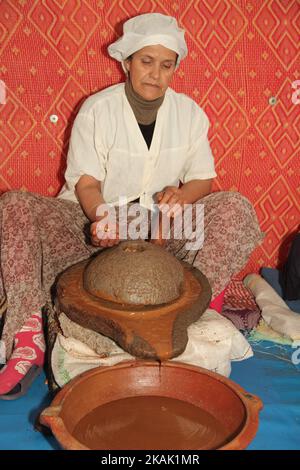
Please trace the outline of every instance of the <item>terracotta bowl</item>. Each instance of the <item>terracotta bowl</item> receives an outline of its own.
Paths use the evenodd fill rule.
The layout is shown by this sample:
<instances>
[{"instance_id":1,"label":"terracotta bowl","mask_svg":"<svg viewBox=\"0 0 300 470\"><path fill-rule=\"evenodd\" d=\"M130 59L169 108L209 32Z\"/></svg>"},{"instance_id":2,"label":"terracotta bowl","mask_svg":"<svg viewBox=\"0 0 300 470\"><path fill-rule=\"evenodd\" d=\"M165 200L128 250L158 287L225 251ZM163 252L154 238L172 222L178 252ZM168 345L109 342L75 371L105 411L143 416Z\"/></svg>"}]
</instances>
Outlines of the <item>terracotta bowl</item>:
<instances>
[{"instance_id":1,"label":"terracotta bowl","mask_svg":"<svg viewBox=\"0 0 300 470\"><path fill-rule=\"evenodd\" d=\"M148 443L143 449L204 449L245 449L254 437L257 431L260 411L263 405L259 398L247 392L237 384L225 377L205 369L176 362L164 362L159 366L156 362L136 361L131 361L118 364L112 367L99 367L81 374L66 385L57 395L50 406L43 411L40 417L41 423L50 427L57 440L64 449L73 450L89 450L88 446L74 437L74 430L80 421L99 406L105 405L125 399L137 397L159 397L179 400L188 406L194 406L208 413L221 426L225 433L219 443L210 445L208 441L205 445L194 441L191 447L179 447L174 441L170 443L166 442L160 447L156 443L154 448ZM113 447L109 447L100 439L96 448L100 450L107 449L138 449L135 442L127 443L115 441ZM156 433L163 432L168 435L168 422L162 424L163 430L158 425ZM145 439L140 439L142 443L147 442L147 423L142 423L145 434ZM188 423L188 429L190 433L195 435L194 428ZM176 416L174 421L181 426L180 421ZM113 426L112 422L108 419L109 426ZM174 423L169 423L171 431ZM99 421L99 428L104 424Z\"/></svg>"}]
</instances>

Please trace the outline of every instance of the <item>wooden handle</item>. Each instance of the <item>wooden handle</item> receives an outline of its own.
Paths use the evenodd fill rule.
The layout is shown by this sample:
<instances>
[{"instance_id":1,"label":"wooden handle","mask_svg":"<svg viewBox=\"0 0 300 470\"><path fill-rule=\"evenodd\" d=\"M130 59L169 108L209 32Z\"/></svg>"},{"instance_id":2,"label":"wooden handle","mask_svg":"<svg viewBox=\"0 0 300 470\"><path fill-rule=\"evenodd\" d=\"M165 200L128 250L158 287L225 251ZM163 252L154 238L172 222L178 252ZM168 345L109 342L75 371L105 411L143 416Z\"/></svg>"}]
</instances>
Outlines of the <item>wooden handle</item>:
<instances>
[{"instance_id":1,"label":"wooden handle","mask_svg":"<svg viewBox=\"0 0 300 470\"><path fill-rule=\"evenodd\" d=\"M155 245L162 246L162 248L165 244L167 239L163 237L165 236L163 235L167 235L163 233L163 228L162 219L163 215L161 211L160 211L158 215L159 220L158 221L158 226L156 230L155 237L149 241ZM170 219L170 230L171 230L174 220L173 215Z\"/></svg>"}]
</instances>

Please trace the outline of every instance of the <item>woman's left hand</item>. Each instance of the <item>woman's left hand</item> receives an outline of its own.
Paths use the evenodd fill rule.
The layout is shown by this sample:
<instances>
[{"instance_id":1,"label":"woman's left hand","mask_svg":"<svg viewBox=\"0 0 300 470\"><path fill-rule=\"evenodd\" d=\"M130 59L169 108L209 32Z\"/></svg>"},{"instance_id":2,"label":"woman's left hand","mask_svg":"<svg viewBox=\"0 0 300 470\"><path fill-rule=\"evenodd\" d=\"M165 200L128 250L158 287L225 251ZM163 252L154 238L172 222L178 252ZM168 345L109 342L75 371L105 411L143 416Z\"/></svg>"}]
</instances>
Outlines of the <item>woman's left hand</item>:
<instances>
[{"instance_id":1,"label":"woman's left hand","mask_svg":"<svg viewBox=\"0 0 300 470\"><path fill-rule=\"evenodd\" d=\"M156 199L159 208L161 212L165 213L169 217L176 217L176 214L180 211L182 211L183 207L186 202L183 193L179 187L173 186L166 186L163 191L156 193Z\"/></svg>"},{"instance_id":2,"label":"woman's left hand","mask_svg":"<svg viewBox=\"0 0 300 470\"><path fill-rule=\"evenodd\" d=\"M168 186L164 188L164 190L159 192L155 194L155 198L158 205L160 211L159 216L159 222L157 232L155 236L151 241L152 243L157 245L164 246L166 241L166 240L162 231L163 228L162 223L162 213L166 214L170 218L175 218L177 214L183 210L183 206L185 203L181 190L175 186Z\"/></svg>"}]
</instances>

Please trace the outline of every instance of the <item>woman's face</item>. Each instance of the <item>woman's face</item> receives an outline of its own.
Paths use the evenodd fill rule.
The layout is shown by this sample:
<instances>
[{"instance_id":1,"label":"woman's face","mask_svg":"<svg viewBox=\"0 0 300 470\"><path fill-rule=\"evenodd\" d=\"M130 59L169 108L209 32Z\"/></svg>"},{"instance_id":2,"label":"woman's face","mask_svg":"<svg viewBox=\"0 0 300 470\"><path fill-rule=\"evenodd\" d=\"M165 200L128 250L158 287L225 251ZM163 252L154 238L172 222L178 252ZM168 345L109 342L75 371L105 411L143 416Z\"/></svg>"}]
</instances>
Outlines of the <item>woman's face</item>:
<instances>
[{"instance_id":1,"label":"woman's face","mask_svg":"<svg viewBox=\"0 0 300 470\"><path fill-rule=\"evenodd\" d=\"M125 61L125 65L130 74L130 78L134 91L146 100L151 101L163 96L171 81L174 73L177 57L176 52L159 45L147 46L134 53L131 58Z\"/></svg>"}]
</instances>

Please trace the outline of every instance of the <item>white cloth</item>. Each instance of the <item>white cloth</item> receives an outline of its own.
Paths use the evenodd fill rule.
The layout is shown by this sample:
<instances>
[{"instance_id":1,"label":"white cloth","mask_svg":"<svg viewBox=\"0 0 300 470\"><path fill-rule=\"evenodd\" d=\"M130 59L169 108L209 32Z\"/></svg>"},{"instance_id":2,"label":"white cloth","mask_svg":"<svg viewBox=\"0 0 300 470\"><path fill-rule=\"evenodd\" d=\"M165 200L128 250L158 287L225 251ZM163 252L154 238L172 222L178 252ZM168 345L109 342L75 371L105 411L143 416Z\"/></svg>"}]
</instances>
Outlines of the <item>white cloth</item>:
<instances>
[{"instance_id":1,"label":"white cloth","mask_svg":"<svg viewBox=\"0 0 300 470\"><path fill-rule=\"evenodd\" d=\"M183 353L172 360L202 367L229 377L231 370L231 361L240 361L251 357L253 353L250 345L246 339L235 327L230 321L211 309L207 309L198 321L189 326L187 347ZM101 335L105 340L102 354L98 354L81 342L71 337L67 338L58 333L52 353L51 360L52 372L57 383L61 388L72 379L84 371L101 366L110 366L126 360L136 360L133 356L124 351L113 341Z\"/></svg>"},{"instance_id":2,"label":"white cloth","mask_svg":"<svg viewBox=\"0 0 300 470\"><path fill-rule=\"evenodd\" d=\"M248 274L244 280L245 286L249 288L255 297L256 302L260 308L262 317L269 327L296 342L299 342L300 338L300 314L290 310L284 301L268 283L260 276L256 274Z\"/></svg>"},{"instance_id":3,"label":"white cloth","mask_svg":"<svg viewBox=\"0 0 300 470\"><path fill-rule=\"evenodd\" d=\"M78 202L73 190L80 177L85 174L92 176L102 182L101 189L105 202L117 205L120 196L127 197L127 203L140 197L140 204L149 209L154 202L152 195L170 185L178 186L180 180L184 183L194 179L208 179L216 176L213 158L207 137L209 121L204 111L191 99L183 94L179 94L169 88L166 92L164 100L158 112L151 146L149 150L124 92L124 83L110 87L93 95L85 101L74 122L67 160L67 167L65 175L66 182L58 197Z\"/></svg>"},{"instance_id":4,"label":"white cloth","mask_svg":"<svg viewBox=\"0 0 300 470\"><path fill-rule=\"evenodd\" d=\"M178 55L176 66L177 67L182 59L186 57L188 51L184 36L184 30L180 29L175 18L158 13L148 13L137 16L126 21L123 26L123 35L115 42L108 46L108 52L110 56L119 61L122 62L135 52L146 46L155 45L161 45L176 52Z\"/></svg>"}]
</instances>

